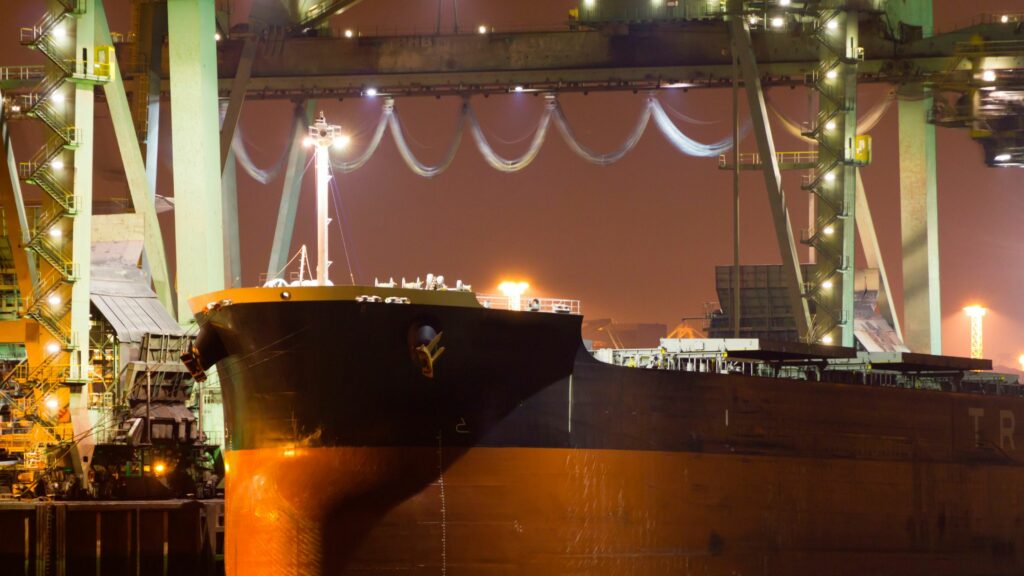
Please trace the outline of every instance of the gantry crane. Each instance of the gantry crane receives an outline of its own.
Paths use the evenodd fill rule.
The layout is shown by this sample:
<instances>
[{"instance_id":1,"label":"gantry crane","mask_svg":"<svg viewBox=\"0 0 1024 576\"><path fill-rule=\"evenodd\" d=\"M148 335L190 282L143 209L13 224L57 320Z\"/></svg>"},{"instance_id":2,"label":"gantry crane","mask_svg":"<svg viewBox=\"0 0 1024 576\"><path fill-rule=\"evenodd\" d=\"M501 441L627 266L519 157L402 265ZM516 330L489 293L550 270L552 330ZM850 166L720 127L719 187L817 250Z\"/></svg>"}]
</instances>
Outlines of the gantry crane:
<instances>
[{"instance_id":1,"label":"gantry crane","mask_svg":"<svg viewBox=\"0 0 1024 576\"><path fill-rule=\"evenodd\" d=\"M8 380L36 389L29 409L47 402L57 381L60 407L68 406L74 431L88 430L89 416L78 392L89 380L88 305L93 97L99 85L109 107L134 206L145 220L146 261L157 295L185 326L190 322L186 298L238 281L237 219L231 177L230 144L246 98L300 99L306 117L317 97L389 96L499 94L521 85L535 91L655 90L668 86L719 87L742 83L750 107L758 150L750 167L761 171L767 186L799 335L806 341L852 345L854 221L862 231L857 169L869 160L868 141L857 136L856 89L858 82L894 82L910 97L899 100L904 287L916 297L906 300L905 344L914 351L938 353L941 349L938 271L934 125L928 123L932 90L943 93L931 117L938 124L969 126L984 143L992 165L1020 162L1024 127L1005 124L1015 113L1014 103L997 102L994 92L1019 91L1017 71L1024 68L1024 48L1016 37L1017 15L1001 15L961 31L932 37L931 2L867 0L686 0L653 4L647 0L586 0L572 13L563 31L503 33L498 29L404 38L332 33L331 18L357 4L357 0L308 2L257 1L253 13L263 19L233 30L228 24L229 1L183 0L134 2L133 33L119 37L109 33L102 5L94 0L63 0L25 35L25 42L47 56L48 66L0 70L7 120L19 115L37 117L52 134L44 148L15 171L46 193L37 211L26 209L14 185L2 188L7 230L34 254L18 267L28 359ZM816 141L816 152L796 164L810 173L802 185L817 200L814 224L799 239L813 247L818 260L804 278L780 177L786 159L776 153L763 92L770 85L805 86L819 94L819 113L804 135ZM154 205L159 100L172 96L177 279L170 281ZM274 254L288 253L299 179L287 176ZM53 99L66 90L63 104ZM259 51L273 41L277 49Z\"/></svg>"}]
</instances>

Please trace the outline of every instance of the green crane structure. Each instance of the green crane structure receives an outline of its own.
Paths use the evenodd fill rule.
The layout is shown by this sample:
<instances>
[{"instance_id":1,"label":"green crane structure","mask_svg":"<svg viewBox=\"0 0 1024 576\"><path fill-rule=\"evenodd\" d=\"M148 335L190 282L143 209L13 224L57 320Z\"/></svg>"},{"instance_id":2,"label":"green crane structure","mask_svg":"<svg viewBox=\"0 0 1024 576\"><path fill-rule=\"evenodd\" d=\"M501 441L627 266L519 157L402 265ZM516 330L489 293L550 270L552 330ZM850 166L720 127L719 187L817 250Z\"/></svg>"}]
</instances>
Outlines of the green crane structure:
<instances>
[{"instance_id":1,"label":"green crane structure","mask_svg":"<svg viewBox=\"0 0 1024 576\"><path fill-rule=\"evenodd\" d=\"M1024 64L1024 44L1014 32L1024 18L1007 13L947 34L932 36L932 2L925 0L728 0L685 0L653 6L649 1L593 0L571 13L563 31L505 33L493 28L481 33L380 37L331 33L331 18L358 4L358 0L285 3L256 0L249 26L230 26L230 2L223 0L133 0L133 34L111 35L101 1L53 0L39 23L22 31L24 43L48 57L47 65L0 68L3 123L27 116L37 118L49 133L45 146L29 159L15 165L4 123L3 165L14 178L0 178L6 226L13 249L23 316L0 334L25 341L29 359L15 376L34 389L35 406L42 406L60 383L58 398L71 410L72 433L49 426L51 444L87 433L95 422L85 403L90 379L89 302L94 106L98 86L109 109L134 208L144 219L145 264L161 302L186 326L191 322L188 298L239 283L239 239L231 144L246 98L283 98L300 102L296 117L309 116L316 98L359 97L372 88L381 96L429 96L507 93L518 85L540 92L654 90L669 86L715 89L741 80L750 107L758 155L744 167L760 170L766 183L798 334L804 341L853 346L854 247L857 230L888 287L857 169L869 161L869 142L857 134L856 91L859 82L899 84L900 180L906 346L915 352L941 353L935 148L935 123L971 128L992 165L1024 164L1024 129L1004 122L1020 110L986 106L994 88L1016 91ZM804 86L818 94L818 115L804 135L816 142L816 152L794 164L776 152L763 91L772 85ZM170 278L155 204L160 98L173 97L171 125L174 157L176 277ZM814 225L798 238L813 247L817 263L803 276L780 170L796 167L810 170L803 186L815 199ZM294 147L288 163L269 271L282 268L291 243L301 172L301 149ZM44 191L39 208L25 207L18 178ZM298 141L305 129L297 121L293 136Z\"/></svg>"}]
</instances>

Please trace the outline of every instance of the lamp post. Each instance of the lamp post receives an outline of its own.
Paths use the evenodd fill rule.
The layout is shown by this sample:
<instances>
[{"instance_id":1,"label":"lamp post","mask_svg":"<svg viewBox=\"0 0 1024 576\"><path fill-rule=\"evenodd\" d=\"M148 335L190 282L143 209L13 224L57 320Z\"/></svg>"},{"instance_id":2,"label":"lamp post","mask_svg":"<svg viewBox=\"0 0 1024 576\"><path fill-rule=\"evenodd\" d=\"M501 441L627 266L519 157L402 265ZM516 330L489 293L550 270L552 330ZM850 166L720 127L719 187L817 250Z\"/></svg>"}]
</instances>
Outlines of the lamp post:
<instances>
[{"instance_id":1,"label":"lamp post","mask_svg":"<svg viewBox=\"0 0 1024 576\"><path fill-rule=\"evenodd\" d=\"M316 284L320 286L332 285L329 279L329 270L330 262L328 257L329 251L328 244L330 219L328 215L328 193L330 177L329 152L330 147L344 148L349 142L349 138L341 134L340 126L328 124L322 111L314 124L309 127L308 137L304 141L304 146L315 146L316 208L317 206L317 236L318 244L317 255Z\"/></svg>"},{"instance_id":2,"label":"lamp post","mask_svg":"<svg viewBox=\"0 0 1024 576\"><path fill-rule=\"evenodd\" d=\"M964 308L964 311L970 319L970 356L974 359L981 359L983 355L983 318L987 313L987 309L978 305L972 305Z\"/></svg>"}]
</instances>

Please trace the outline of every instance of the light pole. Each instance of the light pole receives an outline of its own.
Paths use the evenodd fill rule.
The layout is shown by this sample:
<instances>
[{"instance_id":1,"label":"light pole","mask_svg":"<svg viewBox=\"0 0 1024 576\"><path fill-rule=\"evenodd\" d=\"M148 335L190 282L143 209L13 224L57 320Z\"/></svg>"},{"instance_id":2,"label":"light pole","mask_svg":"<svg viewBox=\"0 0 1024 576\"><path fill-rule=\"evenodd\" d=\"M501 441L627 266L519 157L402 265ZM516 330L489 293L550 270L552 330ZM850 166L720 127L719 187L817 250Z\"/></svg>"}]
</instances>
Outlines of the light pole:
<instances>
[{"instance_id":1,"label":"light pole","mask_svg":"<svg viewBox=\"0 0 1024 576\"><path fill-rule=\"evenodd\" d=\"M983 318L987 313L987 309L978 305L972 305L964 308L964 311L970 319L970 356L974 359L981 359L983 356Z\"/></svg>"},{"instance_id":2,"label":"light pole","mask_svg":"<svg viewBox=\"0 0 1024 576\"><path fill-rule=\"evenodd\" d=\"M332 285L329 279L329 270L330 262L328 256L329 225L331 220L328 215L328 195L330 176L329 147L343 148L349 144L349 138L340 132L340 126L328 124L322 111L314 124L309 127L308 137L304 141L305 146L315 146L316 205L317 209L317 237L318 243L316 277L316 284L320 286Z\"/></svg>"}]
</instances>

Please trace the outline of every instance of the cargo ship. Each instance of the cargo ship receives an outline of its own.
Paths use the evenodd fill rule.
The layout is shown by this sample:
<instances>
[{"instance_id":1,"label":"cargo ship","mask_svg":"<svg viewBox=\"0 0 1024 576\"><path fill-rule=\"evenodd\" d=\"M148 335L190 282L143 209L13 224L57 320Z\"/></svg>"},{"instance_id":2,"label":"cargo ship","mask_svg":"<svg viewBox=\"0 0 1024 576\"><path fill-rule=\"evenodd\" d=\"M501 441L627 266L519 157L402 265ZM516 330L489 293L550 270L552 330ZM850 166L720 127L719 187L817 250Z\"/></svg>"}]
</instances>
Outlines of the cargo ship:
<instances>
[{"instance_id":1,"label":"cargo ship","mask_svg":"<svg viewBox=\"0 0 1024 576\"><path fill-rule=\"evenodd\" d=\"M651 350L589 350L581 339L579 306L567 301L485 299L462 287L403 282L361 286L279 285L219 291L190 301L201 330L185 362L199 379L214 366L223 388L230 450L227 454L226 562L228 575L343 575L397 573L416 575L867 575L993 576L1024 574L1024 422L1024 394L1016 382L988 373L988 361L897 352L867 353L841 347L758 340L666 340Z\"/></svg>"}]
</instances>

